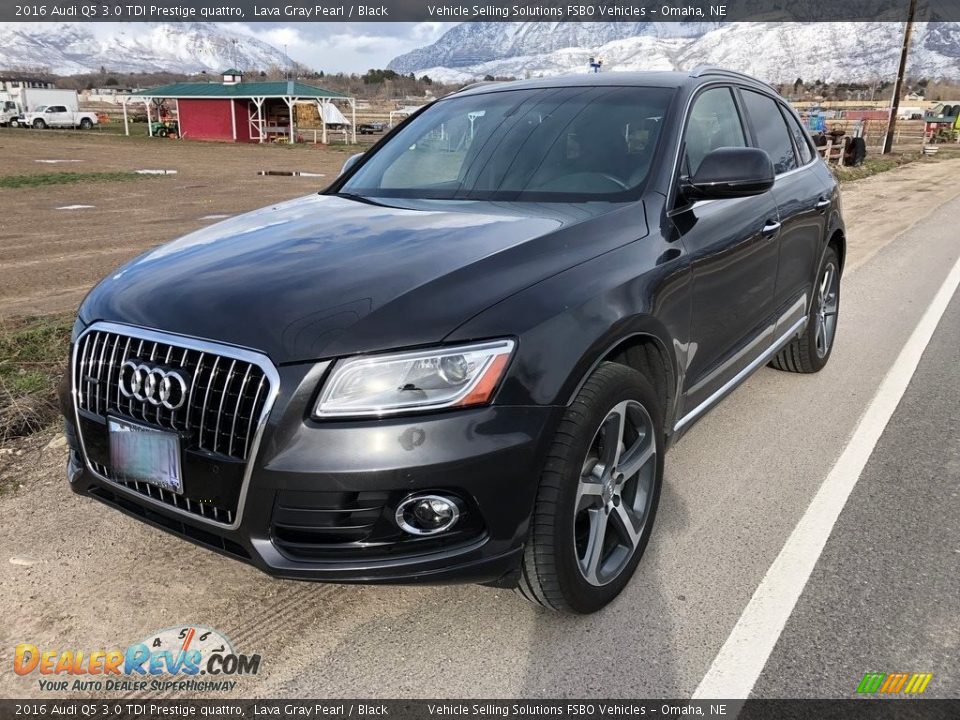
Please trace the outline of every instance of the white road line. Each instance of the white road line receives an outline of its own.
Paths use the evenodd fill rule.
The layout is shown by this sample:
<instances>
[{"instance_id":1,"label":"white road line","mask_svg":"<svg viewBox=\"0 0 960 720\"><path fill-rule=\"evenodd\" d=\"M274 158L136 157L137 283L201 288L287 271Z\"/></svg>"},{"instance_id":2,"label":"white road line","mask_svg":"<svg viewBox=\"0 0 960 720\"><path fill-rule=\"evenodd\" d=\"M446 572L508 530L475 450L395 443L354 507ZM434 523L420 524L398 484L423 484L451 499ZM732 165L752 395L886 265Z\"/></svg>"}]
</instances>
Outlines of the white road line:
<instances>
[{"instance_id":1,"label":"white road line","mask_svg":"<svg viewBox=\"0 0 960 720\"><path fill-rule=\"evenodd\" d=\"M841 512L887 424L897 407L943 314L960 283L960 260L955 264L882 382L859 422L849 442L754 593L735 626L693 695L694 699L726 698L731 699L747 698L764 667L807 582Z\"/></svg>"}]
</instances>

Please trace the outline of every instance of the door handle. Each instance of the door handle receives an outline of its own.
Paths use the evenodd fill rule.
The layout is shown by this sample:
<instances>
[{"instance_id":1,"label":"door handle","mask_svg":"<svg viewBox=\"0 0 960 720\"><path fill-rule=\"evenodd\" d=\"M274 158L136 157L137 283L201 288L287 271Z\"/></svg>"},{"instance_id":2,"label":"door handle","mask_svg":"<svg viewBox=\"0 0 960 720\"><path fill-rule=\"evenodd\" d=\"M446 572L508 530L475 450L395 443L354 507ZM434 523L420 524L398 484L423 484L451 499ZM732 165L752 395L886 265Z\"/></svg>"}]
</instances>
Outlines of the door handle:
<instances>
[{"instance_id":1,"label":"door handle","mask_svg":"<svg viewBox=\"0 0 960 720\"><path fill-rule=\"evenodd\" d=\"M822 198L816 203L815 208L820 211L824 210L831 204L831 200L828 198Z\"/></svg>"},{"instance_id":2,"label":"door handle","mask_svg":"<svg viewBox=\"0 0 960 720\"><path fill-rule=\"evenodd\" d=\"M775 235L779 230L781 226L781 222L770 220L768 220L761 230L762 235L766 237L771 237Z\"/></svg>"}]
</instances>

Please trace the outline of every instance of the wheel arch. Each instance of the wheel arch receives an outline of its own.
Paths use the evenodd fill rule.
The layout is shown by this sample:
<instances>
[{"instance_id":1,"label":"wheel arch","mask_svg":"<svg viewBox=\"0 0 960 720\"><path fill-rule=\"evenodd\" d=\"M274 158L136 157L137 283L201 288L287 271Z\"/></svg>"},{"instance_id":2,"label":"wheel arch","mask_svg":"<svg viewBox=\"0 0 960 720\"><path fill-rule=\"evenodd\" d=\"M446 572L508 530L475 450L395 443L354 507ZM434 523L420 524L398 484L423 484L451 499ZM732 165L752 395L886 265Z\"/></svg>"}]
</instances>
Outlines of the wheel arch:
<instances>
[{"instance_id":1,"label":"wheel arch","mask_svg":"<svg viewBox=\"0 0 960 720\"><path fill-rule=\"evenodd\" d=\"M587 380L602 362L612 362L626 366L638 371L653 385L661 405L665 432L669 435L678 394L679 374L675 357L668 344L661 335L649 329L645 329L622 334L607 340L589 362L585 371L577 371L579 375L566 397L566 405L572 403Z\"/></svg>"},{"instance_id":2,"label":"wheel arch","mask_svg":"<svg viewBox=\"0 0 960 720\"><path fill-rule=\"evenodd\" d=\"M835 228L831 234L825 248L833 247L837 253L839 261L841 275L844 269L846 252L846 239L844 230L841 228Z\"/></svg>"}]
</instances>

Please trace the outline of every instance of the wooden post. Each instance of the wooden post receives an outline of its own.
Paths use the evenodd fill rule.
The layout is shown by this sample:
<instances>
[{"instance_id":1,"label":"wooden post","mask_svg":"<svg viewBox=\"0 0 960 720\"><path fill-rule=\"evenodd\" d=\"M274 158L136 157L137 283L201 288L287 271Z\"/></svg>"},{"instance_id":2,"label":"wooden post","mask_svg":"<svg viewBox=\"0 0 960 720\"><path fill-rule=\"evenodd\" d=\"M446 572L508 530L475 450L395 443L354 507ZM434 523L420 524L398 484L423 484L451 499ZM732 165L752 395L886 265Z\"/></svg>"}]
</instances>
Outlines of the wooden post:
<instances>
[{"instance_id":1,"label":"wooden post","mask_svg":"<svg viewBox=\"0 0 960 720\"><path fill-rule=\"evenodd\" d=\"M325 118L325 109L324 105L325 101L321 100L318 104L320 113L321 124L322 130L322 142L325 146L328 142L327 133L327 126Z\"/></svg>"},{"instance_id":2,"label":"wooden post","mask_svg":"<svg viewBox=\"0 0 960 720\"><path fill-rule=\"evenodd\" d=\"M891 152L899 105L908 56L912 29L918 0L910 0L907 18L904 33L898 72L894 87L893 96L887 130L882 152L883 155Z\"/></svg>"},{"instance_id":3,"label":"wooden post","mask_svg":"<svg viewBox=\"0 0 960 720\"><path fill-rule=\"evenodd\" d=\"M351 120L352 144L357 144L356 131L356 103L355 98L350 98L351 112Z\"/></svg>"}]
</instances>

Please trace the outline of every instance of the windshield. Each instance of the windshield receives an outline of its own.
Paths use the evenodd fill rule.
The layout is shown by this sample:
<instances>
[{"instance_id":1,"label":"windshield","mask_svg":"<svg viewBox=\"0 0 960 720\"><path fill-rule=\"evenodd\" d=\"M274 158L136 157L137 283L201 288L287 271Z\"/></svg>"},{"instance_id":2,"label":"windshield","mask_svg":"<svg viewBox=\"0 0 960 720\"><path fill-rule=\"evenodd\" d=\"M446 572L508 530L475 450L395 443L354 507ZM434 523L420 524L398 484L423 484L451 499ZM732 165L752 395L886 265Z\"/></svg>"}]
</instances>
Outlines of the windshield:
<instances>
[{"instance_id":1,"label":"windshield","mask_svg":"<svg viewBox=\"0 0 960 720\"><path fill-rule=\"evenodd\" d=\"M502 91L444 99L423 112L389 140L340 188L340 192L362 196L451 199L558 201L626 199L644 183L649 171L672 89L633 87L568 87Z\"/></svg>"},{"instance_id":2,"label":"windshield","mask_svg":"<svg viewBox=\"0 0 960 720\"><path fill-rule=\"evenodd\" d=\"M34 108L34 112L42 112L46 109L47 105L39 105Z\"/></svg>"}]
</instances>

